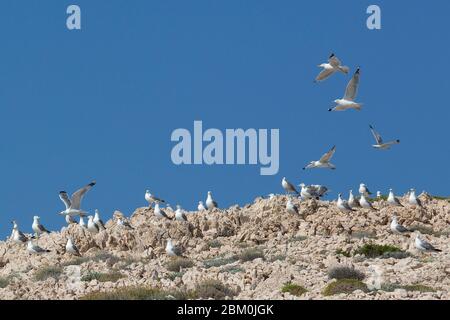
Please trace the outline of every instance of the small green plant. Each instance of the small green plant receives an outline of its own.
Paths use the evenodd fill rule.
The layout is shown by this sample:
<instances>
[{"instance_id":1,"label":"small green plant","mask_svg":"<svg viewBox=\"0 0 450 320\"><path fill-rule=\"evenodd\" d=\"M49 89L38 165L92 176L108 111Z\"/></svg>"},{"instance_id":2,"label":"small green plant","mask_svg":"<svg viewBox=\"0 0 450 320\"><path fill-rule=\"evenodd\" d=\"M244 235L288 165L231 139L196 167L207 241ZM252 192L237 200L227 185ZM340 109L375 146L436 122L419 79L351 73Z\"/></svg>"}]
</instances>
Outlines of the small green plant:
<instances>
[{"instance_id":1,"label":"small green plant","mask_svg":"<svg viewBox=\"0 0 450 320\"><path fill-rule=\"evenodd\" d=\"M368 289L366 285L362 282L358 280L352 279L341 279L331 283L325 287L322 293L325 296L330 296L342 293L349 294L357 290L360 290L364 292L368 292Z\"/></svg>"},{"instance_id":2,"label":"small green plant","mask_svg":"<svg viewBox=\"0 0 450 320\"><path fill-rule=\"evenodd\" d=\"M177 277L181 277L180 278L184 275L184 272L174 272L170 273L167 277L169 279L172 281L174 281Z\"/></svg>"},{"instance_id":3,"label":"small green plant","mask_svg":"<svg viewBox=\"0 0 450 320\"><path fill-rule=\"evenodd\" d=\"M403 289L407 291L431 292L433 292L437 291L433 288L425 285L419 284L408 285L404 285L389 283L386 283L382 284L381 289L382 291L391 292L395 291L397 289Z\"/></svg>"},{"instance_id":4,"label":"small green plant","mask_svg":"<svg viewBox=\"0 0 450 320\"><path fill-rule=\"evenodd\" d=\"M65 262L61 264L63 267L67 266L76 265L80 265L91 260L89 257L77 257L69 261Z\"/></svg>"},{"instance_id":5,"label":"small green plant","mask_svg":"<svg viewBox=\"0 0 450 320\"><path fill-rule=\"evenodd\" d=\"M220 272L226 272L232 274L243 272L246 270L238 266L231 265L223 268Z\"/></svg>"},{"instance_id":6,"label":"small green plant","mask_svg":"<svg viewBox=\"0 0 450 320\"><path fill-rule=\"evenodd\" d=\"M387 258L402 259L406 258L411 256L412 255L408 252L402 251L397 251L395 252L386 252L380 257L383 258Z\"/></svg>"},{"instance_id":7,"label":"small green plant","mask_svg":"<svg viewBox=\"0 0 450 320\"><path fill-rule=\"evenodd\" d=\"M286 260L287 256L283 254L279 254L279 255L272 256L270 259L270 262L278 261L282 261Z\"/></svg>"},{"instance_id":8,"label":"small green plant","mask_svg":"<svg viewBox=\"0 0 450 320\"><path fill-rule=\"evenodd\" d=\"M215 239L211 240L207 243L207 244L209 248L219 248L223 245L222 244L219 240Z\"/></svg>"},{"instance_id":9,"label":"small green plant","mask_svg":"<svg viewBox=\"0 0 450 320\"><path fill-rule=\"evenodd\" d=\"M281 289L281 292L285 293L287 292L295 296L300 296L307 292L307 289L299 285L295 284L291 282L287 282L289 283L285 283Z\"/></svg>"},{"instance_id":10,"label":"small green plant","mask_svg":"<svg viewBox=\"0 0 450 320\"><path fill-rule=\"evenodd\" d=\"M338 267L333 267L329 269L328 273L328 277L331 279L335 279L339 280L344 279L352 279L362 281L365 277L364 273L351 267L343 266L336 266Z\"/></svg>"},{"instance_id":11,"label":"small green plant","mask_svg":"<svg viewBox=\"0 0 450 320\"><path fill-rule=\"evenodd\" d=\"M230 264L235 262L239 259L234 256L226 258L222 257L218 257L204 261L203 264L205 268L218 267L224 265Z\"/></svg>"},{"instance_id":12,"label":"small green plant","mask_svg":"<svg viewBox=\"0 0 450 320\"><path fill-rule=\"evenodd\" d=\"M191 260L186 258L180 257L175 257L167 263L166 267L168 271L176 272L180 272L182 268L183 269L191 268L194 264Z\"/></svg>"},{"instance_id":13,"label":"small green plant","mask_svg":"<svg viewBox=\"0 0 450 320\"><path fill-rule=\"evenodd\" d=\"M227 297L232 297L236 295L236 294L232 289L225 285L219 280L206 280L199 283L195 286L195 293L194 293L196 297L206 299L211 298L215 300L221 300Z\"/></svg>"},{"instance_id":14,"label":"small green plant","mask_svg":"<svg viewBox=\"0 0 450 320\"><path fill-rule=\"evenodd\" d=\"M342 255L346 257L350 257L351 255L352 254L348 251L344 251L343 249L337 249L335 253L337 254L335 255Z\"/></svg>"},{"instance_id":15,"label":"small green plant","mask_svg":"<svg viewBox=\"0 0 450 320\"><path fill-rule=\"evenodd\" d=\"M96 292L88 294L80 298L82 300L185 300L190 298L189 294L182 291L167 291L155 288L147 287L124 287L108 292Z\"/></svg>"},{"instance_id":16,"label":"small green plant","mask_svg":"<svg viewBox=\"0 0 450 320\"><path fill-rule=\"evenodd\" d=\"M93 280L96 280L100 282L115 282L120 279L124 277L121 273L117 272L104 273L96 272L89 272L88 274L84 275L81 279L81 281L89 282Z\"/></svg>"},{"instance_id":17,"label":"small green plant","mask_svg":"<svg viewBox=\"0 0 450 320\"><path fill-rule=\"evenodd\" d=\"M298 242L306 240L308 238L305 236L295 236L289 239L288 240L287 242Z\"/></svg>"},{"instance_id":18,"label":"small green plant","mask_svg":"<svg viewBox=\"0 0 450 320\"><path fill-rule=\"evenodd\" d=\"M368 231L353 231L351 235L353 238L362 239L366 238L371 239L376 239L376 234L374 232Z\"/></svg>"},{"instance_id":19,"label":"small green plant","mask_svg":"<svg viewBox=\"0 0 450 320\"><path fill-rule=\"evenodd\" d=\"M9 284L9 280L10 279L6 278L1 277L0 280L0 288L4 288L8 286Z\"/></svg>"},{"instance_id":20,"label":"small green plant","mask_svg":"<svg viewBox=\"0 0 450 320\"><path fill-rule=\"evenodd\" d=\"M258 248L249 248L238 254L237 258L242 262L252 261L258 258L262 258L264 261L265 257L264 254L262 250Z\"/></svg>"},{"instance_id":21,"label":"small green plant","mask_svg":"<svg viewBox=\"0 0 450 320\"><path fill-rule=\"evenodd\" d=\"M49 278L53 278L57 280L62 273L63 272L63 268L59 266L45 266L36 271L34 278L37 281L44 281Z\"/></svg>"},{"instance_id":22,"label":"small green plant","mask_svg":"<svg viewBox=\"0 0 450 320\"><path fill-rule=\"evenodd\" d=\"M388 245L379 245L371 243L368 243L358 249L354 252L354 255L359 254L366 256L368 258L375 258L381 256L386 253L398 252L402 252L403 251L399 248L394 246Z\"/></svg>"},{"instance_id":23,"label":"small green plant","mask_svg":"<svg viewBox=\"0 0 450 320\"><path fill-rule=\"evenodd\" d=\"M440 196L432 196L433 199L440 200L450 200L450 197Z\"/></svg>"}]
</instances>

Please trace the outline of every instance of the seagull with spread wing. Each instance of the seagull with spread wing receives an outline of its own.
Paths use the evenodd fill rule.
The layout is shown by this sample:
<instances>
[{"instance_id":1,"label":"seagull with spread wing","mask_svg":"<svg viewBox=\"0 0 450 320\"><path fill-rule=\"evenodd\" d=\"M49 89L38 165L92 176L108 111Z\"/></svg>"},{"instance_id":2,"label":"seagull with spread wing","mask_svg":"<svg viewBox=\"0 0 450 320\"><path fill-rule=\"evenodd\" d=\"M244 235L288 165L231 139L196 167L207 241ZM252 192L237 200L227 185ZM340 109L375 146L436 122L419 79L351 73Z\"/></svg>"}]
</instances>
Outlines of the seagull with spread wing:
<instances>
[{"instance_id":1,"label":"seagull with spread wing","mask_svg":"<svg viewBox=\"0 0 450 320\"><path fill-rule=\"evenodd\" d=\"M348 75L349 69L347 66L343 66L341 65L341 61L338 59L334 53L333 53L329 56L328 63L323 63L318 66L319 67L323 68L323 69L316 78L314 82L317 82L325 80L335 73L336 72L341 72Z\"/></svg>"},{"instance_id":2,"label":"seagull with spread wing","mask_svg":"<svg viewBox=\"0 0 450 320\"><path fill-rule=\"evenodd\" d=\"M400 143L400 140L396 140L385 142L383 142L383 140L380 134L376 131L375 130L372 125L369 125L371 131L376 141L376 144L372 145L374 148L384 150L390 149L391 146Z\"/></svg>"},{"instance_id":3,"label":"seagull with spread wing","mask_svg":"<svg viewBox=\"0 0 450 320\"><path fill-rule=\"evenodd\" d=\"M60 212L61 215L78 216L76 215L82 216L86 216L87 212L81 210L80 205L81 207L81 202L84 196L96 183L95 180L87 185L73 193L70 199L66 191L61 191L59 194L60 199L62 200L66 207L66 209Z\"/></svg>"},{"instance_id":4,"label":"seagull with spread wing","mask_svg":"<svg viewBox=\"0 0 450 320\"><path fill-rule=\"evenodd\" d=\"M352 78L348 84L346 88L345 94L343 98L334 100L337 105L334 107L329 109L328 111L344 111L348 109L354 109L360 111L362 106L362 104L354 101L356 97L358 89L359 84L360 72L359 66Z\"/></svg>"},{"instance_id":5,"label":"seagull with spread wing","mask_svg":"<svg viewBox=\"0 0 450 320\"><path fill-rule=\"evenodd\" d=\"M317 161L311 161L308 165L303 168L303 170L307 169L318 168L328 168L333 170L336 169L335 165L329 162L333 156L336 150L336 146L334 146Z\"/></svg>"}]
</instances>

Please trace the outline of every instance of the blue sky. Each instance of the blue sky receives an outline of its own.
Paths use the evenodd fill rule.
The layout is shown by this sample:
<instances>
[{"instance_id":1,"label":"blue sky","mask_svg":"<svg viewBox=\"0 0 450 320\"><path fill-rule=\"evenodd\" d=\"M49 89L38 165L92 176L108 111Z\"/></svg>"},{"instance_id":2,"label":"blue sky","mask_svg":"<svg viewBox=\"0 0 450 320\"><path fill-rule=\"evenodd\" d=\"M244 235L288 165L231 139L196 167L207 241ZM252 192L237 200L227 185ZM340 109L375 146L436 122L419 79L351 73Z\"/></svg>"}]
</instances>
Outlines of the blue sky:
<instances>
[{"instance_id":1,"label":"blue sky","mask_svg":"<svg viewBox=\"0 0 450 320\"><path fill-rule=\"evenodd\" d=\"M332 198L364 182L372 189L385 191L391 186L399 194L412 187L440 195L448 195L449 169L448 124L450 113L448 105L450 46L448 40L450 2L442 0L426 4L418 1L237 1L189 1L49 0L43 1L3 0L0 5L0 31L2 43L0 69L0 168L1 172L0 233L2 238L11 231L10 219L18 220L23 231L30 231L33 215L38 214L47 228L58 229L66 223L57 213L64 208L57 195L60 190L71 192L93 179L98 181L84 201L83 208L90 211L99 208L105 220L117 209L128 215L145 203L143 196L147 187L170 202L192 210L210 189L221 206L249 203L258 195L281 192L280 180L284 175L292 182L320 183L329 186ZM280 170L276 176L261 176L258 166L177 166L171 163L170 153L174 143L170 141L171 132L178 128L193 129L193 120L202 120L204 128L280 128ZM358 100L364 103L363 112L328 113L333 100L342 96L350 76L336 75L320 85L311 82L319 71L316 65L323 62L333 52L353 70L361 65L361 80ZM320 170L304 172L300 169L309 161L319 157L335 143L338 147L333 161L339 168L334 171ZM387 152L371 149L373 139L367 126L370 122L386 139L399 138L403 143ZM82 31L69 31L66 27L66 7L74 3L82 9ZM374 32L366 28L366 7L376 3L382 8L382 29Z\"/></svg>"}]
</instances>

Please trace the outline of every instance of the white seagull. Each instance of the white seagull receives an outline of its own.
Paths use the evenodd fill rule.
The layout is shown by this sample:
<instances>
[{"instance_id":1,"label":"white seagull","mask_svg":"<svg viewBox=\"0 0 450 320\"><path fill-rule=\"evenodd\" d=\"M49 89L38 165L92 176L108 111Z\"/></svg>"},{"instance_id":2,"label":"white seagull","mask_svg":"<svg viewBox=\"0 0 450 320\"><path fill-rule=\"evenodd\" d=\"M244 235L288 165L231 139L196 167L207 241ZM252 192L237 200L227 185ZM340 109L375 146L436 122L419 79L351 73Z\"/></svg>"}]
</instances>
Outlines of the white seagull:
<instances>
[{"instance_id":1,"label":"white seagull","mask_svg":"<svg viewBox=\"0 0 450 320\"><path fill-rule=\"evenodd\" d=\"M371 210L376 211L377 211L377 209L373 207L371 203L367 200L364 194L361 194L359 202L362 208Z\"/></svg>"},{"instance_id":2,"label":"white seagull","mask_svg":"<svg viewBox=\"0 0 450 320\"><path fill-rule=\"evenodd\" d=\"M206 204L207 209L210 210L214 208L217 208L218 206L217 202L213 200L211 191L208 191L207 195Z\"/></svg>"},{"instance_id":3,"label":"white seagull","mask_svg":"<svg viewBox=\"0 0 450 320\"><path fill-rule=\"evenodd\" d=\"M286 204L286 211L291 214L299 214L299 212L297 206L296 206L292 203L290 199L289 198Z\"/></svg>"},{"instance_id":4,"label":"white seagull","mask_svg":"<svg viewBox=\"0 0 450 320\"><path fill-rule=\"evenodd\" d=\"M73 239L70 237L68 237L65 249L66 249L66 253L68 253L77 256L81 256L81 255L77 247L74 243Z\"/></svg>"},{"instance_id":5,"label":"white seagull","mask_svg":"<svg viewBox=\"0 0 450 320\"><path fill-rule=\"evenodd\" d=\"M420 238L418 234L417 233L415 240L415 246L418 250L422 251L433 252L441 252L442 250L436 248L432 245L426 241Z\"/></svg>"},{"instance_id":6,"label":"white seagull","mask_svg":"<svg viewBox=\"0 0 450 320\"><path fill-rule=\"evenodd\" d=\"M79 226L86 228L86 224L83 217L81 216L80 215Z\"/></svg>"},{"instance_id":7,"label":"white seagull","mask_svg":"<svg viewBox=\"0 0 450 320\"><path fill-rule=\"evenodd\" d=\"M198 211L205 211L206 209L203 203L203 201L199 201L198 204L198 208L197 206Z\"/></svg>"},{"instance_id":8,"label":"white seagull","mask_svg":"<svg viewBox=\"0 0 450 320\"><path fill-rule=\"evenodd\" d=\"M73 223L77 223L76 222L73 218L72 216L66 215L65 218L67 224L69 225Z\"/></svg>"},{"instance_id":9,"label":"white seagull","mask_svg":"<svg viewBox=\"0 0 450 320\"><path fill-rule=\"evenodd\" d=\"M337 105L334 107L329 109L328 111L344 111L348 109L354 109L360 111L362 106L362 103L356 103L354 100L357 94L359 84L360 70L359 66L352 78L348 84L346 88L345 94L343 98L334 100Z\"/></svg>"},{"instance_id":10,"label":"white seagull","mask_svg":"<svg viewBox=\"0 0 450 320\"><path fill-rule=\"evenodd\" d=\"M134 230L134 229L131 225L128 220L123 219L119 217L117 220L117 224L119 227L123 227Z\"/></svg>"},{"instance_id":11,"label":"white seagull","mask_svg":"<svg viewBox=\"0 0 450 320\"><path fill-rule=\"evenodd\" d=\"M29 241L30 239L24 234L20 231L16 222L16 221L13 220L12 222L13 224L13 228L12 232L11 239L14 243L21 244L23 244Z\"/></svg>"},{"instance_id":12,"label":"white seagull","mask_svg":"<svg viewBox=\"0 0 450 320\"><path fill-rule=\"evenodd\" d=\"M66 209L60 212L61 215L78 216L76 215L84 216L88 213L80 209L80 205L81 207L81 202L84 196L96 183L95 180L87 185L73 193L70 199L66 191L60 191L59 196L65 205Z\"/></svg>"},{"instance_id":13,"label":"white seagull","mask_svg":"<svg viewBox=\"0 0 450 320\"><path fill-rule=\"evenodd\" d=\"M99 228L99 230L104 230L106 229L103 222L100 217L98 209L95 209L95 214L93 220L93 221Z\"/></svg>"},{"instance_id":14,"label":"white seagull","mask_svg":"<svg viewBox=\"0 0 450 320\"><path fill-rule=\"evenodd\" d=\"M171 218L160 208L159 203L155 203L154 214L158 219L163 218L165 218L171 220L173 219Z\"/></svg>"},{"instance_id":15,"label":"white seagull","mask_svg":"<svg viewBox=\"0 0 450 320\"><path fill-rule=\"evenodd\" d=\"M168 255L172 257L179 256L180 256L183 254L184 250L181 246L174 246L171 239L169 238L167 241L167 242L165 250L167 254Z\"/></svg>"},{"instance_id":16,"label":"white seagull","mask_svg":"<svg viewBox=\"0 0 450 320\"><path fill-rule=\"evenodd\" d=\"M353 209L349 206L349 205L347 201L342 199L341 194L339 194L338 197L337 203L337 207L340 211L345 213L353 211L357 211Z\"/></svg>"},{"instance_id":17,"label":"white seagull","mask_svg":"<svg viewBox=\"0 0 450 320\"><path fill-rule=\"evenodd\" d=\"M314 82L317 82L322 81L328 78L333 74L336 72L341 72L348 75L349 69L347 66L342 66L340 60L336 57L334 53L333 53L329 56L328 63L323 63L318 66L319 67L323 68L323 69L316 78Z\"/></svg>"},{"instance_id":18,"label":"white seagull","mask_svg":"<svg viewBox=\"0 0 450 320\"><path fill-rule=\"evenodd\" d=\"M364 194L367 197L372 194L364 183L361 183L359 187L359 192L360 194Z\"/></svg>"},{"instance_id":19,"label":"white seagull","mask_svg":"<svg viewBox=\"0 0 450 320\"><path fill-rule=\"evenodd\" d=\"M99 233L100 230L98 225L93 221L93 216L89 216L88 219L87 228L90 233L95 234Z\"/></svg>"},{"instance_id":20,"label":"white seagull","mask_svg":"<svg viewBox=\"0 0 450 320\"><path fill-rule=\"evenodd\" d=\"M178 221L187 221L187 218L180 205L177 205L176 208L177 208L175 212L175 219Z\"/></svg>"},{"instance_id":21,"label":"white seagull","mask_svg":"<svg viewBox=\"0 0 450 320\"><path fill-rule=\"evenodd\" d=\"M298 184L301 188L300 194L303 199L314 199L318 200L325 195L328 190L328 188L324 186L318 185L310 185L306 186L304 183Z\"/></svg>"},{"instance_id":22,"label":"white seagull","mask_svg":"<svg viewBox=\"0 0 450 320\"><path fill-rule=\"evenodd\" d=\"M300 195L299 193L293 185L284 177L282 179L282 183L281 183L283 188L287 193L291 193L292 192L298 194L296 195Z\"/></svg>"},{"instance_id":23,"label":"white seagull","mask_svg":"<svg viewBox=\"0 0 450 320\"><path fill-rule=\"evenodd\" d=\"M399 234L403 234L411 232L412 231L408 229L398 223L397 218L395 215L392 217L392 221L390 225L390 230L394 233Z\"/></svg>"},{"instance_id":24,"label":"white seagull","mask_svg":"<svg viewBox=\"0 0 450 320\"><path fill-rule=\"evenodd\" d=\"M336 150L336 146L334 146L317 161L311 161L308 165L303 168L303 170L307 169L318 168L323 168L336 169L335 165L329 162L333 156Z\"/></svg>"},{"instance_id":25,"label":"white seagull","mask_svg":"<svg viewBox=\"0 0 450 320\"><path fill-rule=\"evenodd\" d=\"M29 239L27 246L27 251L30 253L34 254L38 254L47 253L51 251L49 250L44 249L37 245L33 244L34 243L30 240Z\"/></svg>"},{"instance_id":26,"label":"white seagull","mask_svg":"<svg viewBox=\"0 0 450 320\"><path fill-rule=\"evenodd\" d=\"M409 198L408 200L409 204L420 207L422 208L423 206L421 201L417 197L415 191L415 189L411 189L409 194Z\"/></svg>"},{"instance_id":27,"label":"white seagull","mask_svg":"<svg viewBox=\"0 0 450 320\"><path fill-rule=\"evenodd\" d=\"M50 233L40 222L40 217L38 216L34 216L33 219L32 229L36 234L37 237L41 236L39 235L45 233Z\"/></svg>"},{"instance_id":28,"label":"white seagull","mask_svg":"<svg viewBox=\"0 0 450 320\"><path fill-rule=\"evenodd\" d=\"M403 206L399 200L400 199L396 198L393 192L393 191L391 187L389 190L389 195L387 201L390 206L396 206L403 207Z\"/></svg>"},{"instance_id":29,"label":"white seagull","mask_svg":"<svg viewBox=\"0 0 450 320\"><path fill-rule=\"evenodd\" d=\"M360 203L358 199L354 197L352 190L350 190L349 194L348 205L352 208L356 208L361 207Z\"/></svg>"},{"instance_id":30,"label":"white seagull","mask_svg":"<svg viewBox=\"0 0 450 320\"><path fill-rule=\"evenodd\" d=\"M145 196L145 200L149 203L150 206L153 202L158 202L165 203L165 200L159 198L151 194L149 190L146 190Z\"/></svg>"},{"instance_id":31,"label":"white seagull","mask_svg":"<svg viewBox=\"0 0 450 320\"><path fill-rule=\"evenodd\" d=\"M376 144L372 145L374 148L379 149L385 150L390 149L391 146L395 144L399 144L400 142L400 140L395 140L387 142L383 142L383 140L381 136L378 132L376 132L372 125L369 125L371 131L376 141Z\"/></svg>"}]
</instances>

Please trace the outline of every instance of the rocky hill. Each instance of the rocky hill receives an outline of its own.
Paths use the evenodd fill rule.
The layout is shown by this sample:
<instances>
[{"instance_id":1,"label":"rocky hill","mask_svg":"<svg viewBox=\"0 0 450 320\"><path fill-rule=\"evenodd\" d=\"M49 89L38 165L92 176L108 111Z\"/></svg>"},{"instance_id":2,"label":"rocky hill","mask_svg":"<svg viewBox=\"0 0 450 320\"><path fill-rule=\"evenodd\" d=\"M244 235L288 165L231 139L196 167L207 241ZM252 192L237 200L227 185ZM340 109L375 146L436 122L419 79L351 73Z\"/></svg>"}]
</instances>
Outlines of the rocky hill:
<instances>
[{"instance_id":1,"label":"rocky hill","mask_svg":"<svg viewBox=\"0 0 450 320\"><path fill-rule=\"evenodd\" d=\"M378 211L360 210L351 214L339 213L334 202L310 200L306 201L292 200L300 209L300 215L287 214L285 207L287 198L280 195L270 199L257 198L253 203L241 208L237 206L222 210L188 213L188 222L157 220L151 208L138 208L129 219L134 230L118 226L115 221L123 214L116 211L106 225L106 230L94 235L79 225L73 224L62 230L41 236L37 243L51 252L40 255L28 254L25 245L14 244L10 241L0 242L0 299L186 298L249 299L449 299L450 277L449 234L450 204L448 200L439 200L421 194L425 209L388 207L383 200L373 202ZM414 232L405 236L391 234L389 224L394 211L404 226L417 230L431 243L443 251L439 253L420 253L414 247ZM183 258L169 258L165 252L166 240L169 236L186 250ZM81 251L82 257L75 257L63 252L69 234Z\"/></svg>"}]
</instances>

